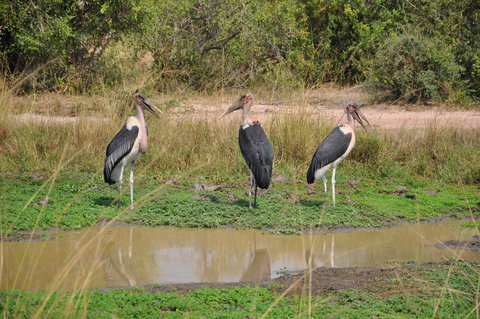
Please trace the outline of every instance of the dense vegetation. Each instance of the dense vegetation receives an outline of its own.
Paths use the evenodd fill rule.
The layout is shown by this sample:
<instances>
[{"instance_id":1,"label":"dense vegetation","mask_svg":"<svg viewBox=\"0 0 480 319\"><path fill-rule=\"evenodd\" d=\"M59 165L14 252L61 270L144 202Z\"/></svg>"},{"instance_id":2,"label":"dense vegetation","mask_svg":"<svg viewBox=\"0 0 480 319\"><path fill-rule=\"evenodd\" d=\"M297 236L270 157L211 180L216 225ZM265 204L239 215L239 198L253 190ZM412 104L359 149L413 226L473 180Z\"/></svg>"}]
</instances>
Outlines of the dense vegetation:
<instances>
[{"instance_id":1,"label":"dense vegetation","mask_svg":"<svg viewBox=\"0 0 480 319\"><path fill-rule=\"evenodd\" d=\"M14 0L0 3L0 53L3 57L3 71L20 92L33 90L82 91L128 83L161 91L186 88L215 90L232 87L263 86L276 88L308 86L329 82L361 84L375 93L378 98L399 99L416 102L432 99L462 101L466 97L478 99L480 95L480 5L476 0L421 0L405 1L383 0L283 0L279 1L191 0L140 1L136 0L99 0L83 1L41 0L29 1ZM15 82L22 75L31 74L25 81Z\"/></svg>"}]
</instances>

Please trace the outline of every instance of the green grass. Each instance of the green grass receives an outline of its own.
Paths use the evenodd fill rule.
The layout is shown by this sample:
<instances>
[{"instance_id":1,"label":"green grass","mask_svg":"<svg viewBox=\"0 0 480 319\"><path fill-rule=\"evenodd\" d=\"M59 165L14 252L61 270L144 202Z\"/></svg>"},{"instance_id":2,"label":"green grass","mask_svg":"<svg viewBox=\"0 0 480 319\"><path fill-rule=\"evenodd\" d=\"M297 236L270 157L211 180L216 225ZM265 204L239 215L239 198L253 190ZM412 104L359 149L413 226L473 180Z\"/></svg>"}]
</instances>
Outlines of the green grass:
<instances>
[{"instance_id":1,"label":"green grass","mask_svg":"<svg viewBox=\"0 0 480 319\"><path fill-rule=\"evenodd\" d=\"M384 290L378 293L372 293L361 290L336 290L315 291L311 296L304 292L299 294L280 296L288 287L271 285L266 287L248 286L215 289L211 288L202 288L187 292L155 292L155 287L122 289L114 289L69 293L40 291L36 292L4 291L0 293L0 313L7 318L56 318L60 317L71 318L83 317L88 318L259 318L286 318L303 317L326 318L475 318L478 314L478 305L479 264L452 262L451 264L416 268L391 279Z\"/></svg>"},{"instance_id":2,"label":"green grass","mask_svg":"<svg viewBox=\"0 0 480 319\"><path fill-rule=\"evenodd\" d=\"M462 226L467 228L471 228L475 229L480 230L480 224L477 220L473 220L471 221L465 222Z\"/></svg>"},{"instance_id":3,"label":"green grass","mask_svg":"<svg viewBox=\"0 0 480 319\"><path fill-rule=\"evenodd\" d=\"M321 192L307 196L304 182L290 181L284 184L273 182L268 192L257 197L259 208L254 210L248 208L247 179L237 179L219 184L219 189L215 191L195 191L192 181L173 181L154 177L139 176L136 181L135 193L136 209L129 211L128 181L122 201L122 209L118 210L116 205L117 189L104 184L100 174L76 173L68 177L61 176L55 180L42 178L31 174L1 175L0 187L1 229L4 235L15 235L23 230L59 228L64 229L78 229L117 218L121 222L155 226L164 225L183 227L232 227L266 229L281 233L293 233L314 228L374 227L404 222L429 220L439 217L466 217L479 216L478 205L480 197L477 186L446 184L430 181L373 180L366 178L357 179L354 189L346 177L341 175L337 179L337 190L343 194L337 194L337 206L332 207L330 194L324 206L325 195ZM427 194L428 189L438 191L435 195ZM323 189L322 183L316 183L316 190Z\"/></svg>"}]
</instances>

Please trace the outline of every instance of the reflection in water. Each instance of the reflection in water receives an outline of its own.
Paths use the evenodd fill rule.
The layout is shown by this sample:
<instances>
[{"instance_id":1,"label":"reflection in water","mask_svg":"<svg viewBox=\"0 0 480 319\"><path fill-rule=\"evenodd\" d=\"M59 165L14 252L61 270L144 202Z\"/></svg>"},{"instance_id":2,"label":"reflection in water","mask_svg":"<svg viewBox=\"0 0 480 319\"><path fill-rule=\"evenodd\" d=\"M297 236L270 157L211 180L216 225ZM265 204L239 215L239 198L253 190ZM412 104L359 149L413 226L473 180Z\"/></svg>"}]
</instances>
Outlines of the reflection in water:
<instances>
[{"instance_id":1,"label":"reflection in water","mask_svg":"<svg viewBox=\"0 0 480 319\"><path fill-rule=\"evenodd\" d=\"M467 240L477 233L473 230L459 227L461 221L446 221L434 224L416 224L381 230L363 230L331 234L310 234L299 236L279 236L252 230L153 228L142 226L121 226L99 227L77 232L60 232L55 239L42 242L1 242L1 269L0 288L35 289L47 288L72 290L99 287L129 286L156 283L227 282L263 280L278 276L282 271L300 271L321 266L338 267L368 266L373 267L393 266L392 261L412 260L417 262L440 261L450 257L480 261L479 251L439 248L434 246L449 239Z\"/></svg>"},{"instance_id":2,"label":"reflection in water","mask_svg":"<svg viewBox=\"0 0 480 319\"><path fill-rule=\"evenodd\" d=\"M271 272L270 261L268 251L265 247L261 249L258 249L254 251L253 255L249 264L241 278L240 281L254 281L266 279L271 279Z\"/></svg>"},{"instance_id":3,"label":"reflection in water","mask_svg":"<svg viewBox=\"0 0 480 319\"><path fill-rule=\"evenodd\" d=\"M334 259L335 253L335 236L336 235L332 234L331 246L330 253L330 265L331 267L335 267L335 257Z\"/></svg>"},{"instance_id":4,"label":"reflection in water","mask_svg":"<svg viewBox=\"0 0 480 319\"><path fill-rule=\"evenodd\" d=\"M251 241L249 246L250 250L248 265L240 279L240 281L257 281L269 279L271 278L271 271L269 254L267 248L261 248L257 247L256 232L253 235L253 248Z\"/></svg>"},{"instance_id":5,"label":"reflection in water","mask_svg":"<svg viewBox=\"0 0 480 319\"><path fill-rule=\"evenodd\" d=\"M305 263L308 269L313 269L324 266L327 267L335 267L335 234L331 234L331 236L324 237L321 244L322 248L323 249L319 250L315 249L319 240L317 237L316 240L310 239L305 250ZM327 245L329 245L330 249L327 249ZM314 252L312 255L312 250Z\"/></svg>"}]
</instances>

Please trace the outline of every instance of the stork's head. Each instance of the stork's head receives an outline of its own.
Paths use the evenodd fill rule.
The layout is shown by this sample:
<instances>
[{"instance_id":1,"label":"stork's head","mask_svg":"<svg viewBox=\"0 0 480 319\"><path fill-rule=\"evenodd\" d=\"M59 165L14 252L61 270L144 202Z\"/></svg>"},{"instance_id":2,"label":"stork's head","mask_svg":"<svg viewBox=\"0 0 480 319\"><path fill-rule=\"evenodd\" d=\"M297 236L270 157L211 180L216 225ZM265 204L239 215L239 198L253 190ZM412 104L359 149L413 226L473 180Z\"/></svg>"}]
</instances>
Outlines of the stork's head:
<instances>
[{"instance_id":1,"label":"stork's head","mask_svg":"<svg viewBox=\"0 0 480 319\"><path fill-rule=\"evenodd\" d=\"M366 128L363 122L363 119L370 127L370 123L360 110L359 106L355 103L349 102L346 107L346 112L350 123L350 119L352 120L352 124L355 120L360 123L362 127L366 130Z\"/></svg>"},{"instance_id":2,"label":"stork's head","mask_svg":"<svg viewBox=\"0 0 480 319\"><path fill-rule=\"evenodd\" d=\"M253 94L249 93L245 93L247 94L241 96L238 100L227 109L220 117L223 117L228 114L234 111L241 109L245 110L247 113L250 109L254 99Z\"/></svg>"},{"instance_id":3,"label":"stork's head","mask_svg":"<svg viewBox=\"0 0 480 319\"><path fill-rule=\"evenodd\" d=\"M158 115L157 112L161 114L163 114L163 112L159 109L144 95L140 93L136 93L135 92L134 99L135 106L139 106L147 110L157 117L158 119Z\"/></svg>"}]
</instances>

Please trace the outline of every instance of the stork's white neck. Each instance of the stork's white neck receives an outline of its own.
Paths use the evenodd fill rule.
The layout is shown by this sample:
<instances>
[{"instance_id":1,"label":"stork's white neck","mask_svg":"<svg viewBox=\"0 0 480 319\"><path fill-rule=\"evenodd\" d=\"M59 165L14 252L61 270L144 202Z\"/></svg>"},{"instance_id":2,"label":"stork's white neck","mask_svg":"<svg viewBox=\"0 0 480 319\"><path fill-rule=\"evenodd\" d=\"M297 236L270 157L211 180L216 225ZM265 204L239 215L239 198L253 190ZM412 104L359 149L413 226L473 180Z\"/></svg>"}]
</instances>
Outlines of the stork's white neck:
<instances>
[{"instance_id":1,"label":"stork's white neck","mask_svg":"<svg viewBox=\"0 0 480 319\"><path fill-rule=\"evenodd\" d=\"M144 115L144 110L142 106L137 104L135 104L136 110L137 110L137 114L135 117L138 121L140 125L139 128L140 132L139 133L139 149L140 153L145 153L147 150L148 143L147 138L147 130Z\"/></svg>"},{"instance_id":2,"label":"stork's white neck","mask_svg":"<svg viewBox=\"0 0 480 319\"><path fill-rule=\"evenodd\" d=\"M242 125L244 129L245 129L250 126L254 124L253 123L249 117L248 118L244 118Z\"/></svg>"},{"instance_id":3,"label":"stork's white neck","mask_svg":"<svg viewBox=\"0 0 480 319\"><path fill-rule=\"evenodd\" d=\"M145 126L145 122L144 113L143 107L141 105L135 104L136 110L137 110L137 114L136 117L143 126Z\"/></svg>"},{"instance_id":4,"label":"stork's white neck","mask_svg":"<svg viewBox=\"0 0 480 319\"><path fill-rule=\"evenodd\" d=\"M245 128L252 125L253 123L249 115L252 103L253 102L248 102L250 103L245 104L243 108L243 124L242 124L244 128Z\"/></svg>"},{"instance_id":5,"label":"stork's white neck","mask_svg":"<svg viewBox=\"0 0 480 319\"><path fill-rule=\"evenodd\" d=\"M351 125L349 126L354 127L354 123L355 123L353 116L353 115L350 114L352 113L347 112L348 125Z\"/></svg>"}]
</instances>

